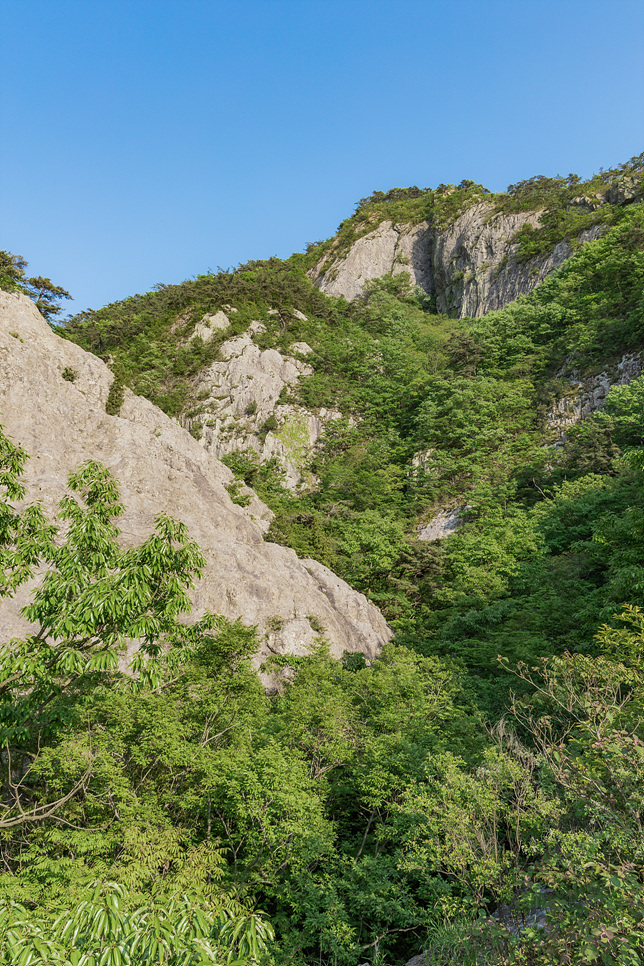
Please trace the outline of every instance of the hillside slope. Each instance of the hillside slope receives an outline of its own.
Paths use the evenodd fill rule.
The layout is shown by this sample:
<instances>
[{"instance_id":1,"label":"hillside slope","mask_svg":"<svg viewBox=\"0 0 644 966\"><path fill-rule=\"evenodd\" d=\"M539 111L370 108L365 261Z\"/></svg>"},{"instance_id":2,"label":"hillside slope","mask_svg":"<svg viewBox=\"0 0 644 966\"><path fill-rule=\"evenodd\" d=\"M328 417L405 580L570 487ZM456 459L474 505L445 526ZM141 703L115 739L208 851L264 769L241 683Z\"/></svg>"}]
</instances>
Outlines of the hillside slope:
<instances>
[{"instance_id":1,"label":"hillside slope","mask_svg":"<svg viewBox=\"0 0 644 966\"><path fill-rule=\"evenodd\" d=\"M67 336L102 354L127 383L173 412L208 451L220 451L240 486L251 486L275 513L266 538L294 549L301 558L316 558L380 606L400 639L426 652L451 646L448 614L490 605L512 593L514 576L542 543L526 511L587 471L608 473L628 433L598 427L591 414L608 403L610 387L636 385L644 363L642 320L643 203L627 203L603 236L584 245L528 295L478 319L455 319L435 312L423 293L412 289L404 273L386 275L368 285L363 297L349 302L320 293L307 275L309 255L250 263L230 273L203 276L76 317L67 325ZM561 620L555 633L544 625L526 646L509 634L509 649L534 647L540 652L578 644L598 622L604 604L591 604L586 626L578 632ZM286 476L279 449L287 451L300 479ZM226 328L211 327L205 342L201 334L209 319L225 314ZM476 688L497 674L493 666L481 674L477 664ZM584 598L591 589L584 579L575 585Z\"/></svg>"},{"instance_id":2,"label":"hillside slope","mask_svg":"<svg viewBox=\"0 0 644 966\"><path fill-rule=\"evenodd\" d=\"M41 500L52 520L69 474L87 459L97 459L109 468L118 481L127 511L121 527L126 545L138 544L154 528L154 516L162 511L184 522L207 556L206 574L194 592L194 616L208 610L258 626L264 634L262 653L306 653L322 626L335 652L362 651L372 658L391 634L377 608L316 561L298 560L294 552L262 539L271 514L250 492L246 508L233 503L226 489L233 479L230 470L204 450L189 434L148 401L127 391L119 415L106 415L105 407L113 377L107 366L95 356L54 334L26 296L2 292L0 298L0 421L8 433L31 455L27 470L28 500ZM1 605L0 630L5 640L19 633L18 610L27 592Z\"/></svg>"},{"instance_id":3,"label":"hillside slope","mask_svg":"<svg viewBox=\"0 0 644 966\"><path fill-rule=\"evenodd\" d=\"M0 409L11 410L13 434L31 450L31 490L54 502L68 467L93 454L113 468L124 488L127 540L148 531L156 507L187 520L209 559L211 582L200 585L197 606L237 607L218 596L222 590L257 596L282 686L267 693L247 662L251 632L238 625L181 652L157 685L94 670L71 691L47 680L35 724L29 682L41 673L38 640L5 646L1 738L11 759L4 783L1 890L30 908L1 908L24 936L24 920L61 915L98 879L118 890L126 915L150 896L169 905L188 891L203 922L221 921L221 897L262 910L277 934L261 966L362 966L367 960L401 966L424 948L423 961L454 966L598 962L632 964L644 962L644 713L644 203L625 203L628 184L615 184L601 236L584 244L528 294L479 318L451 319L398 271L373 280L354 301L323 295L306 274L319 251L191 279L76 317L59 340L24 299L3 296L14 314L0 345ZM354 654L339 662L319 646L309 656L272 632L301 630L294 607L330 571L347 579L321 588L342 595L335 616L347 633L359 631L367 596L379 605L396 634L371 663ZM349 252L358 228L366 235L385 222L419 224L427 196L368 202L369 224L356 217L340 241ZM565 227L588 231L593 211L580 215L563 206L518 241L523 255L540 258ZM438 222L453 225L465 192L474 207L489 202L472 186L442 194ZM46 817L25 828L22 802ZM305 619L311 632L324 615L313 607ZM281 445L300 476L287 479ZM94 919L102 927L107 915L101 898ZM212 455L220 451L235 479Z\"/></svg>"}]
</instances>

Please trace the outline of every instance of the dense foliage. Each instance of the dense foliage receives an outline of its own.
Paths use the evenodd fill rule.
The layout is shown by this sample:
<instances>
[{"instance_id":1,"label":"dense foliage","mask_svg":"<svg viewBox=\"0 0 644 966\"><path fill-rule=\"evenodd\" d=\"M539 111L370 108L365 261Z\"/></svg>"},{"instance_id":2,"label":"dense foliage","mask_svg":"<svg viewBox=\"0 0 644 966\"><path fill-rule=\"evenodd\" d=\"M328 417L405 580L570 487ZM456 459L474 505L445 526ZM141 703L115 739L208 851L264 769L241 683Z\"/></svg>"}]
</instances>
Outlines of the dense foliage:
<instances>
[{"instance_id":1,"label":"dense foliage","mask_svg":"<svg viewBox=\"0 0 644 966\"><path fill-rule=\"evenodd\" d=\"M216 354L221 341L261 318L260 345L285 349L306 339L314 372L291 392L300 404L340 410L310 462L315 486L288 491L275 461L262 463L250 449L226 460L276 512L268 537L325 562L380 605L397 634L371 666L355 654L331 660L323 634L309 658L272 658L275 692L264 691L252 667L257 631L211 614L190 625L188 592L202 565L200 552L180 526L165 516L143 545L124 551L118 545L119 485L99 464L84 465L70 479L59 526L22 502L21 474L27 454L0 433L0 594L9 595L39 566L46 574L26 611L36 629L27 640L3 645L0 655L2 765L0 963L59 962L220 962L398 966L424 947L432 963L550 966L553 962L644 964L644 377L613 387L603 408L573 427L557 446L546 413L571 388L567 376L615 375L623 353L641 352L644 344L644 211L635 203L529 296L478 320L438 317L402 276L383 278L353 304L320 295L305 275L309 256L255 263L171 286L72 319L65 333L110 362L118 378L178 415L191 405L191 377ZM572 179L534 180L509 190L511 211L580 189ZM441 543L418 540L418 529L442 510L460 509L460 529ZM188 339L200 317L230 305L232 326L206 343ZM393 205L427 205L426 192L409 189L362 200L357 216ZM135 640L139 645L132 678L116 659ZM454 201L479 187L466 183L443 196Z\"/></svg>"},{"instance_id":2,"label":"dense foliage","mask_svg":"<svg viewBox=\"0 0 644 966\"><path fill-rule=\"evenodd\" d=\"M291 670L274 696L263 691L248 661L257 645L254 630L210 616L195 625L175 624L200 555L170 520L141 547L118 552L114 522L120 508L114 482L95 464L75 475L61 511L72 524L65 542L53 541L51 568L28 613L41 621L25 649L14 642L2 649L4 778L0 925L4 962L72 962L71 943L78 963L249 962L400 962L427 942L447 962L550 963L566 956L582 962L639 963L644 950L641 803L644 773L643 684L644 611L627 604L618 622L599 628L594 654L565 652L504 667L525 689L487 729L461 659L422 655L401 645L388 645L375 665L329 659L323 641L312 657L275 659L273 672ZM518 948L503 927L484 915L500 903L512 903L514 917L545 903L552 921L549 931L527 930ZM13 574L24 562L30 520L9 509L12 525L3 541L3 568ZM119 671L113 658L132 636L147 639L148 660L136 680ZM152 629L157 620L174 638L171 647L156 651ZM6 481L14 484L16 449L4 438ZM252 913L250 904L260 903L277 932ZM642 520L631 538L642 553Z\"/></svg>"}]
</instances>

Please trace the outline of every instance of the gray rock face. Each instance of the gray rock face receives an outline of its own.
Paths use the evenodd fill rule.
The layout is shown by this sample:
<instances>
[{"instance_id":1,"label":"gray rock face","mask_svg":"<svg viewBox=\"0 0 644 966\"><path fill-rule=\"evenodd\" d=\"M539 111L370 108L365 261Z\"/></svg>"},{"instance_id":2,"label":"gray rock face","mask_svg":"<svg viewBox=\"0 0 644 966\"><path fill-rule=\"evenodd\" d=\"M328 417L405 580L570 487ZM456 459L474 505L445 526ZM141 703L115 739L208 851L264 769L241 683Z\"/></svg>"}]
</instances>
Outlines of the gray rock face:
<instances>
[{"instance_id":1,"label":"gray rock face","mask_svg":"<svg viewBox=\"0 0 644 966\"><path fill-rule=\"evenodd\" d=\"M210 341L217 330L226 330L230 324L230 321L225 313L221 309L215 313L205 315L196 325L190 337L191 340L199 337L205 342Z\"/></svg>"},{"instance_id":2,"label":"gray rock face","mask_svg":"<svg viewBox=\"0 0 644 966\"><path fill-rule=\"evenodd\" d=\"M644 196L644 179L633 177L622 177L618 182L609 188L606 194L606 199L609 203L623 205L636 201Z\"/></svg>"},{"instance_id":3,"label":"gray rock face","mask_svg":"<svg viewBox=\"0 0 644 966\"><path fill-rule=\"evenodd\" d=\"M87 459L97 459L106 465L118 481L126 511L120 522L124 545L137 545L154 529L154 516L162 510L185 523L207 557L206 573L193 592L195 619L207 610L258 625L263 635L279 622L283 643L273 646L271 636L263 641L263 655L281 647L301 653L312 644L322 625L336 656L345 650L362 652L372 659L391 633L377 608L316 561L299 561L294 551L264 541L260 524L270 519L270 511L255 497L245 509L233 504L225 488L232 478L230 471L175 422L143 398L126 391L120 417L105 414L105 404L113 375L101 360L53 333L27 297L0 291L0 421L6 433L30 454L25 475L29 501L41 501L49 517L54 518L68 475ZM29 596L24 586L14 599L0 601L0 639L19 635L27 629L18 612ZM61 377L65 368L77 374L73 382Z\"/></svg>"},{"instance_id":4,"label":"gray rock face","mask_svg":"<svg viewBox=\"0 0 644 966\"><path fill-rule=\"evenodd\" d=\"M372 232L358 239L343 260L323 259L316 267L313 274L320 289L326 294L351 300L361 295L366 283L387 274L409 273L412 284L418 285L428 292L434 290L430 248L430 231L426 223L414 226L404 225L395 225L390 221L384 221Z\"/></svg>"},{"instance_id":5,"label":"gray rock face","mask_svg":"<svg viewBox=\"0 0 644 966\"><path fill-rule=\"evenodd\" d=\"M549 408L546 413L546 426L555 447L562 447L567 440L566 432L570 427L602 407L605 403L610 389L614 385L626 385L644 373L644 357L640 354L625 354L613 368L583 379L575 369L570 372L562 371L558 374L558 378L570 387L569 392L559 397Z\"/></svg>"},{"instance_id":6,"label":"gray rock face","mask_svg":"<svg viewBox=\"0 0 644 966\"><path fill-rule=\"evenodd\" d=\"M513 239L525 224L535 227L539 221L539 212L493 215L490 205L477 204L465 211L448 229L437 236L433 250L433 261L437 309L449 315L479 317L490 311L501 308L521 295L527 294L573 253L569 243L562 242L546 257L519 263L514 258L518 245ZM599 229L590 229L581 236L582 243L599 236Z\"/></svg>"},{"instance_id":7,"label":"gray rock face","mask_svg":"<svg viewBox=\"0 0 644 966\"><path fill-rule=\"evenodd\" d=\"M454 509L441 511L437 514L426 524L419 528L417 535L419 540L428 542L443 539L455 532L461 524L462 513L470 507L458 507Z\"/></svg>"},{"instance_id":8,"label":"gray rock face","mask_svg":"<svg viewBox=\"0 0 644 966\"><path fill-rule=\"evenodd\" d=\"M285 471L287 486L294 488L300 483L309 457L326 424L331 420L339 417L341 413L323 409L313 413L300 406L277 403L283 390L295 385L301 377L312 373L312 368L301 358L285 356L275 349L260 349L253 341L252 336L262 331L265 326L258 322L252 324L247 333L224 342L220 348L219 359L200 372L195 381L193 396L200 401L199 415L181 420L183 426L196 434L205 448L219 458L229 453L249 448L257 452L262 462L276 456ZM305 342L294 343L291 351L304 358L313 351ZM263 431L264 423L273 416L276 424L269 432Z\"/></svg>"},{"instance_id":9,"label":"gray rock face","mask_svg":"<svg viewBox=\"0 0 644 966\"><path fill-rule=\"evenodd\" d=\"M565 208L568 210L576 210L583 213L594 211L602 205L606 199L602 194L593 194L580 196L569 201Z\"/></svg>"},{"instance_id":10,"label":"gray rock face","mask_svg":"<svg viewBox=\"0 0 644 966\"><path fill-rule=\"evenodd\" d=\"M329 295L353 299L361 295L367 282L386 274L407 271L413 284L435 297L438 311L458 317L482 315L491 310L498 309L531 290L573 253L570 245L563 241L546 257L518 263L514 257L518 247L515 237L524 225L538 226L541 211L510 214L495 213L492 205L483 202L469 207L444 231L434 231L426 222L415 226L393 224L386 220L370 233L358 238L344 258L338 259L328 252L310 274L322 291ZM597 226L579 236L582 243L597 238L601 230ZM591 200L597 208L600 201L585 198L577 199L587 207Z\"/></svg>"},{"instance_id":11,"label":"gray rock face","mask_svg":"<svg viewBox=\"0 0 644 966\"><path fill-rule=\"evenodd\" d=\"M520 284L516 264L510 260L512 245L508 243L525 224L537 225L539 212L491 217L491 207L483 203L470 207L450 226L437 236L433 251L435 271L437 307L440 311L461 316L478 316L492 308L497 308L521 294L525 286Z\"/></svg>"}]
</instances>

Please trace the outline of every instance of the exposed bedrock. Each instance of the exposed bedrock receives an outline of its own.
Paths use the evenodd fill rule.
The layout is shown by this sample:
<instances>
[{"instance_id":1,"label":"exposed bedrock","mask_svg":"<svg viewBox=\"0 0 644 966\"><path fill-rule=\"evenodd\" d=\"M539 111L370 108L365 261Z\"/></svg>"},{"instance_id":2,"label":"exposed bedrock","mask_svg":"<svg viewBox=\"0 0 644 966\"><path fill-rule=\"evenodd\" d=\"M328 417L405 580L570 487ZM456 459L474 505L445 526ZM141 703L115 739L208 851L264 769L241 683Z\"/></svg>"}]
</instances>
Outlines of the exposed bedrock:
<instances>
[{"instance_id":1,"label":"exposed bedrock","mask_svg":"<svg viewBox=\"0 0 644 966\"><path fill-rule=\"evenodd\" d=\"M120 522L124 545L141 543L154 528L155 515L163 511L185 523L207 557L206 573L193 592L193 617L198 617L207 610L260 627L263 653L290 651L303 654L323 629L336 657L347 651L362 651L371 659L392 634L376 606L316 561L299 560L294 551L263 540L263 532L272 514L255 495L247 508L234 505L226 489L233 474L185 430L148 401L127 391L119 416L106 415L105 406L113 375L101 360L53 332L27 297L0 291L0 421L6 433L30 454L26 470L28 501L41 501L49 517L54 518L69 475L84 461L92 458L106 465L118 481L126 511ZM29 593L24 586L15 598L0 600L0 633L5 641L26 629L19 612Z\"/></svg>"},{"instance_id":2,"label":"exposed bedrock","mask_svg":"<svg viewBox=\"0 0 644 966\"><path fill-rule=\"evenodd\" d=\"M546 256L519 262L514 258L518 248L517 234L524 225L538 226L541 211L512 214L495 213L491 204L479 203L466 210L446 229L437 232L426 222L413 226L385 221L372 231L357 239L346 254L338 258L331 248L309 274L325 294L353 299L363 294L366 283L389 273L409 272L411 282L435 298L437 310L456 317L480 316L491 310L501 308L521 295L528 293L573 253L568 242L561 242ZM581 244L599 236L601 228L597 225L580 235Z\"/></svg>"}]
</instances>

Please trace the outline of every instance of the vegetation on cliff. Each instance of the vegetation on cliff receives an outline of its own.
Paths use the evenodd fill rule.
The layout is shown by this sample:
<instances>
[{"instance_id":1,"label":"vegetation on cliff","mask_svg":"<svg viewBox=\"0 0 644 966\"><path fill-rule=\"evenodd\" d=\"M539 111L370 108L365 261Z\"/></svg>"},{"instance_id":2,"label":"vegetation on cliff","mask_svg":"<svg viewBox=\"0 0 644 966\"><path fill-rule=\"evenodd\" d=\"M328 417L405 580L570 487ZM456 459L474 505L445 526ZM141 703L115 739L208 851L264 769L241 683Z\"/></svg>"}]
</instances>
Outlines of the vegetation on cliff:
<instances>
[{"instance_id":1,"label":"vegetation on cliff","mask_svg":"<svg viewBox=\"0 0 644 966\"><path fill-rule=\"evenodd\" d=\"M464 180L459 184L439 185L436 189L412 187L391 189L387 192L377 191L359 201L352 216L342 221L335 236L324 241L314 242L307 247L308 266L312 268L326 254L341 258L358 238L372 231L385 220L398 224L414 225L426 221L437 231L442 231L474 204L485 203L490 207L490 214L543 211L540 225L535 228L526 225L516 238L520 243L517 259L526 260L537 255L549 254L558 242L565 240L574 243L583 230L598 224L609 225L616 223L621 215L620 201L609 190L623 178L632 179L641 187L644 169L644 153L606 171L602 171L586 180L573 173L565 177L535 176L509 186L505 192L493 193L483 186L470 180Z\"/></svg>"},{"instance_id":2,"label":"vegetation on cliff","mask_svg":"<svg viewBox=\"0 0 644 966\"><path fill-rule=\"evenodd\" d=\"M21 292L27 295L32 299L43 316L50 322L62 311L61 300L73 298L64 288L55 284L48 278L40 277L27 277L26 272L28 264L22 257L0 249L0 290Z\"/></svg>"},{"instance_id":3,"label":"vegetation on cliff","mask_svg":"<svg viewBox=\"0 0 644 966\"><path fill-rule=\"evenodd\" d=\"M371 668L354 656L340 662L329 659L322 641L311 657L274 659L273 672L288 671L275 695L264 692L249 662L256 643L253 629L211 617L183 628L170 650L156 651L152 625L173 622L185 602L182 589L199 564L198 553L168 520L163 535L123 554L114 543L118 498L114 483L99 466L88 466L70 481L72 489L62 508L73 523L65 544L51 543L52 568L29 613L41 621L23 649L14 642L2 649L4 778L0 928L3 962L216 963L404 962L410 953L427 944L446 963L549 964L562 958L622 964L640 963L644 943L641 816L644 611L632 605L597 631L593 647L503 665L523 689L495 716L468 684L466 656L423 656L408 647L390 644ZM7 508L2 569L25 578L33 522ZM517 917L546 904L549 930L526 929L519 944L487 913L505 901ZM114 659L129 637L148 636L148 662L137 680L118 670ZM631 507L611 526L627 536L626 555L642 549L641 512ZM2 438L7 483L17 486L16 448ZM189 554L174 581L166 562ZM642 485L642 460L635 452L630 469Z\"/></svg>"}]
</instances>

